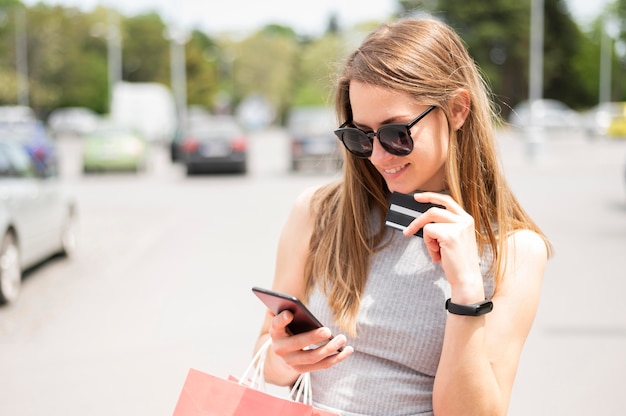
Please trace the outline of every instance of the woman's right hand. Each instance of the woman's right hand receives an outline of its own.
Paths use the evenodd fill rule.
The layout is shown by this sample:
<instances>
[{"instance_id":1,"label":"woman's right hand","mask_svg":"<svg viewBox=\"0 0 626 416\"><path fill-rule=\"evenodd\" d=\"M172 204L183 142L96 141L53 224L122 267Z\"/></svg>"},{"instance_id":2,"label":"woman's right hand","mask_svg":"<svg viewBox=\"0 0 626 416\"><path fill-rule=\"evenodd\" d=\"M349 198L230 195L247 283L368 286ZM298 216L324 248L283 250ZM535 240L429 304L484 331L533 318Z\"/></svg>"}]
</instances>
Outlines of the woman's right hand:
<instances>
[{"instance_id":1,"label":"woman's right hand","mask_svg":"<svg viewBox=\"0 0 626 416\"><path fill-rule=\"evenodd\" d=\"M347 338L343 335L339 335L331 339L332 335L330 329L326 327L319 328L308 332L290 336L286 327L293 319L293 314L289 311L284 311L272 318L269 330L269 334L272 339L272 351L278 357L289 367L298 373L304 373L328 368L342 361L353 353L353 347L346 346ZM316 348L310 347L315 345L322 345Z\"/></svg>"}]
</instances>

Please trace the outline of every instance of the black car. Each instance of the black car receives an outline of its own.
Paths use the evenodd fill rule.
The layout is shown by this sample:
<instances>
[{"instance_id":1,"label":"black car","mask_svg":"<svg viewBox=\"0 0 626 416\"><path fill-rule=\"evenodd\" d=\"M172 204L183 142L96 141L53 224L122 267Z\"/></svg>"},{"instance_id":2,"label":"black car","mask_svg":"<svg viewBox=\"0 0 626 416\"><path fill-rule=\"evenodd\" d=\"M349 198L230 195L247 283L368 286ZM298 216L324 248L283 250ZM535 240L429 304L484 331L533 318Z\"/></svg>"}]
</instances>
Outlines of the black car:
<instances>
[{"instance_id":1,"label":"black car","mask_svg":"<svg viewBox=\"0 0 626 416\"><path fill-rule=\"evenodd\" d=\"M232 116L224 115L215 115L206 118L203 122L195 123L183 134L178 151L179 160L185 164L187 175L208 172L228 172L245 173L247 169L247 138L243 129Z\"/></svg>"}]
</instances>

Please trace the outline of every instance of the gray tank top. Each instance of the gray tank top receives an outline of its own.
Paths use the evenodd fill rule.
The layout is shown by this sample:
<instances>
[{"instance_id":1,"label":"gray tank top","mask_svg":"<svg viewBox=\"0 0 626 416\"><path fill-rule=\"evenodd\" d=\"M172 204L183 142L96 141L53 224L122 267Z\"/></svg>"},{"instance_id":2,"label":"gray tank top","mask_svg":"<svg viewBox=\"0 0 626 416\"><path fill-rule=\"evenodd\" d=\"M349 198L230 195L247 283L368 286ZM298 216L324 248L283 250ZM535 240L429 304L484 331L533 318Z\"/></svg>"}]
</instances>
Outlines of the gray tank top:
<instances>
[{"instance_id":1,"label":"gray tank top","mask_svg":"<svg viewBox=\"0 0 626 416\"><path fill-rule=\"evenodd\" d=\"M312 396L315 406L346 416L393 416L432 415L432 394L434 379L441 353L447 313L444 306L446 299L450 297L450 288L440 264L433 263L421 238L404 236L398 231L388 230L391 242L374 255L358 314L357 337L348 337L347 345L354 346L354 353L343 362L330 368L311 373ZM343 333L333 324L332 314L325 297L319 290L315 290L309 300L309 308L335 334ZM493 275L485 278L485 292L489 299L493 294ZM485 256L481 263L483 277L487 274L491 261L491 256Z\"/></svg>"}]
</instances>

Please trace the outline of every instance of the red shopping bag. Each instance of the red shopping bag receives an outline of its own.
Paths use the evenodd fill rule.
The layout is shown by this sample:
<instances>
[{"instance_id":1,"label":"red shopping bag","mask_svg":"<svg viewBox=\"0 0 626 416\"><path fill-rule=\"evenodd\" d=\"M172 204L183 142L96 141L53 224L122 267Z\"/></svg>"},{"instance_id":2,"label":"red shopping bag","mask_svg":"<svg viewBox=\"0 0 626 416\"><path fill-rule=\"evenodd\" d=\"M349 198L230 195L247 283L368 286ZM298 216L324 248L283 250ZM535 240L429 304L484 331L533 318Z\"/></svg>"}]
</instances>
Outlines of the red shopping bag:
<instances>
[{"instance_id":1,"label":"red shopping bag","mask_svg":"<svg viewBox=\"0 0 626 416\"><path fill-rule=\"evenodd\" d=\"M187 376L174 411L173 416L339 416L335 414L316 409L309 405L278 397L239 383L235 381L223 379L195 369L190 369Z\"/></svg>"}]
</instances>

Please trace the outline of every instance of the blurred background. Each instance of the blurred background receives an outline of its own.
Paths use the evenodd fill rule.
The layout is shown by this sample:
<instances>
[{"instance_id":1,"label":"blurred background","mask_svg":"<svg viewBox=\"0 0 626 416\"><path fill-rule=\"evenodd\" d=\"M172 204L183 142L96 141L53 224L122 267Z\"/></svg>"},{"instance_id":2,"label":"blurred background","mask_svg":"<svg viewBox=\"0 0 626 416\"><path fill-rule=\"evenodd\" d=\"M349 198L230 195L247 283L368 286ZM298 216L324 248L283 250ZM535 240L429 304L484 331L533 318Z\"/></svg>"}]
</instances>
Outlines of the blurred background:
<instances>
[{"instance_id":1,"label":"blurred background","mask_svg":"<svg viewBox=\"0 0 626 416\"><path fill-rule=\"evenodd\" d=\"M358 1L297 3L278 0L220 5L188 0L170 1L0 0L0 414L13 416L48 415L171 415L189 367L224 377L241 374L248 364L265 309L250 290L252 286L271 287L277 238L294 199L305 189L339 177L343 159L332 131L338 124L332 109L334 76L343 59L376 25L399 16L432 13L458 29L491 86L502 118L497 134L504 170L519 199L555 244L556 254L548 266L539 313L522 357L509 415L625 415L626 307L622 299L626 281L626 0L498 0Z\"/></svg>"}]
</instances>

